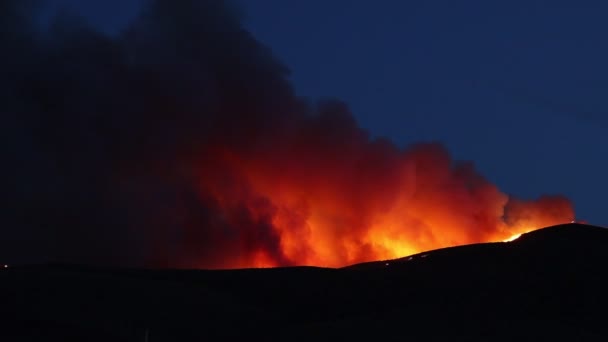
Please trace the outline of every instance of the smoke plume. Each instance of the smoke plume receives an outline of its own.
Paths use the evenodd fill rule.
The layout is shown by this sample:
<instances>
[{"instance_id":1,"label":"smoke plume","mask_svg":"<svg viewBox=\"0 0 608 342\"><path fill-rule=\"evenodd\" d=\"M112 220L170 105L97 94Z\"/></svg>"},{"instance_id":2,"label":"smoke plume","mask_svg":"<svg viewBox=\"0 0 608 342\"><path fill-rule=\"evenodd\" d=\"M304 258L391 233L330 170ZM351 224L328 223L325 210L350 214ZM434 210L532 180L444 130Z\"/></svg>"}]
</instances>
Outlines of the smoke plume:
<instances>
[{"instance_id":1,"label":"smoke plume","mask_svg":"<svg viewBox=\"0 0 608 342\"><path fill-rule=\"evenodd\" d=\"M288 80L288 69L273 57L271 52L242 27L238 13L223 1L150 0L126 30L115 36L104 35L79 18L66 14L55 16L47 30L36 29L36 1L5 0L0 3L1 93L4 199L0 258L15 262L75 262L130 266L223 268L307 264L333 267L369 260L398 257L428 249L475 242L497 241L517 233L574 219L571 204L561 196L548 196L529 202L512 199L476 172L472 164L454 161L440 144L420 144L403 149L384 139L373 139L356 123L346 104L334 99L312 103L297 97Z\"/></svg>"}]
</instances>

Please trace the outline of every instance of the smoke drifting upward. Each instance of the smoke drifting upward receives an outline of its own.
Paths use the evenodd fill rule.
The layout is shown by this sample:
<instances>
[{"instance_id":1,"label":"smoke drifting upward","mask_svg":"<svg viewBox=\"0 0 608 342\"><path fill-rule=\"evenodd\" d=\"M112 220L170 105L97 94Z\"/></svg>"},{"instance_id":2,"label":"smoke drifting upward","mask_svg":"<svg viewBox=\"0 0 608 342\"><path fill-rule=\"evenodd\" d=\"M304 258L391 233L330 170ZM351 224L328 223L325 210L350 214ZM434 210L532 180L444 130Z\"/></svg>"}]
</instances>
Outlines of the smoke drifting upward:
<instances>
[{"instance_id":1,"label":"smoke drifting upward","mask_svg":"<svg viewBox=\"0 0 608 342\"><path fill-rule=\"evenodd\" d=\"M2 1L0 41L3 51L0 84L2 97L4 162L5 215L0 242L0 258L15 262L57 261L138 266L223 268L286 265L339 266L369 260L399 257L429 249L475 242L499 241L517 233L572 220L575 214L567 198L547 196L531 202L512 199L476 172L472 164L453 161L441 144L422 144L402 149L385 139L372 139L357 124L345 104L333 100L311 103L297 97L287 79L288 70L242 27L235 12L222 1L151 1L125 31L117 36L105 36L77 18L65 14L54 19L48 32L35 31L34 6L25 7L23 1Z\"/></svg>"}]
</instances>

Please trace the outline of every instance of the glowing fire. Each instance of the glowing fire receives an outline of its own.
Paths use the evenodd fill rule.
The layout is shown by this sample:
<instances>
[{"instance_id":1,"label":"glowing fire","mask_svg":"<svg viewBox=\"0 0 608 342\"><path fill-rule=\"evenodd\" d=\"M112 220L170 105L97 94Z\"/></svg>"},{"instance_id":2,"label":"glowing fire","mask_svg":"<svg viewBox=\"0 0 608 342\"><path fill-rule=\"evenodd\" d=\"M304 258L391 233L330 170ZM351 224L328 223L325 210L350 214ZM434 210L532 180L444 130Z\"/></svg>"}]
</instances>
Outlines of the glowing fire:
<instances>
[{"instance_id":1,"label":"glowing fire","mask_svg":"<svg viewBox=\"0 0 608 342\"><path fill-rule=\"evenodd\" d=\"M570 222L574 216L569 200L559 197L546 197L536 201L518 201L510 198L469 168L455 167L445 151L433 145L402 152L365 155L325 155L318 150L311 154L290 151L258 154L254 158L248 155L224 154L221 168L212 172L209 167L201 180L201 192L214 199L221 222L231 228L230 240L220 237L215 241L220 250L214 258L202 260L196 266L205 268L264 267L292 265L342 266L365 261L391 259L444 247L483 242L512 241L527 231L555 224ZM220 231L223 226L219 224L211 230ZM364 163L357 159L370 160Z\"/></svg>"},{"instance_id":2,"label":"glowing fire","mask_svg":"<svg viewBox=\"0 0 608 342\"><path fill-rule=\"evenodd\" d=\"M518 233L520 234L515 234L508 238L502 241L505 242L510 242L515 240L519 238L524 233Z\"/></svg>"}]
</instances>

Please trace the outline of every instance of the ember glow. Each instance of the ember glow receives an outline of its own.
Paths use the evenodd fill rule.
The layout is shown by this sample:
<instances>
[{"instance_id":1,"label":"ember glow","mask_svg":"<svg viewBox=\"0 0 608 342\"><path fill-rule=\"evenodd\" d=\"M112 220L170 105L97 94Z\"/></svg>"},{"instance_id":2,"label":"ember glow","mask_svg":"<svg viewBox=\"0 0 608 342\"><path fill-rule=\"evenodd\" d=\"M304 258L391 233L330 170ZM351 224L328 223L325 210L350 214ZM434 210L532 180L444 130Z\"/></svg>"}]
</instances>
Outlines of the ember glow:
<instances>
[{"instance_id":1,"label":"ember glow","mask_svg":"<svg viewBox=\"0 0 608 342\"><path fill-rule=\"evenodd\" d=\"M519 234L515 234L508 238L502 241L505 242L511 242L519 238L520 238L523 233L517 233Z\"/></svg>"}]
</instances>

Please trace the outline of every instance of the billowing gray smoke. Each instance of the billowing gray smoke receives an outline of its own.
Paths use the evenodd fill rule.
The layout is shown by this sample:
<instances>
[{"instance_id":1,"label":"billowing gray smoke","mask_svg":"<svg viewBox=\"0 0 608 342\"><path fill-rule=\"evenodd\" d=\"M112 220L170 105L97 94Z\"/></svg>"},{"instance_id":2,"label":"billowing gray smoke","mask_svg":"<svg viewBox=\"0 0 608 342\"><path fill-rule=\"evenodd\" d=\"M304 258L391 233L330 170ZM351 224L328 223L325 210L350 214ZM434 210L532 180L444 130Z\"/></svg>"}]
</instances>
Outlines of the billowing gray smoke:
<instances>
[{"instance_id":1,"label":"billowing gray smoke","mask_svg":"<svg viewBox=\"0 0 608 342\"><path fill-rule=\"evenodd\" d=\"M289 71L241 26L237 12L220 0L150 0L125 31L115 37L102 34L78 18L67 15L54 17L48 30L37 30L38 1L4 0L0 2L2 150L3 208L0 244L0 259L10 262L70 262L111 264L127 266L214 267L253 266L254 260L281 265L316 262L334 265L366 260L380 254L367 239L378 216L370 211L386 212L398 205L425 204L419 212L432 213L431 206L438 202L437 217L476 217L464 222L471 227L463 234L473 240L488 238L501 227L506 197L468 166L453 167L443 148L433 145L401 150L386 140L373 141L357 126L346 106L334 100L312 105L296 97L286 78ZM392 231L386 236L430 236L432 224L404 211L403 220L414 233ZM567 199L547 197L542 202L560 209L547 215L547 223L566 221L574 215ZM333 242L336 258L329 260L314 248L319 241L325 250ZM526 211L525 203L517 202L509 215ZM322 233L311 222L332 222ZM321 214L320 207L335 212ZM268 179L276 182L277 188L270 187ZM446 242L435 236L438 245ZM421 189L430 189L421 197Z\"/></svg>"},{"instance_id":2,"label":"billowing gray smoke","mask_svg":"<svg viewBox=\"0 0 608 342\"><path fill-rule=\"evenodd\" d=\"M190 197L194 157L201 152L200 146L217 139L236 145L250 141L279 122L269 113L281 113L286 116L299 107L284 77L286 70L270 56L269 52L242 28L233 12L220 1L152 1L124 33L117 37L106 36L76 18L64 15L54 19L48 32L39 32L35 21L36 2L2 1L0 13L2 56L0 87L2 91L4 166L5 221L0 246L0 256L7 258L19 257L33 260L112 261L123 263L129 260L146 261L153 254L166 259L173 242L181 239L169 224L179 224L170 209Z\"/></svg>"}]
</instances>

